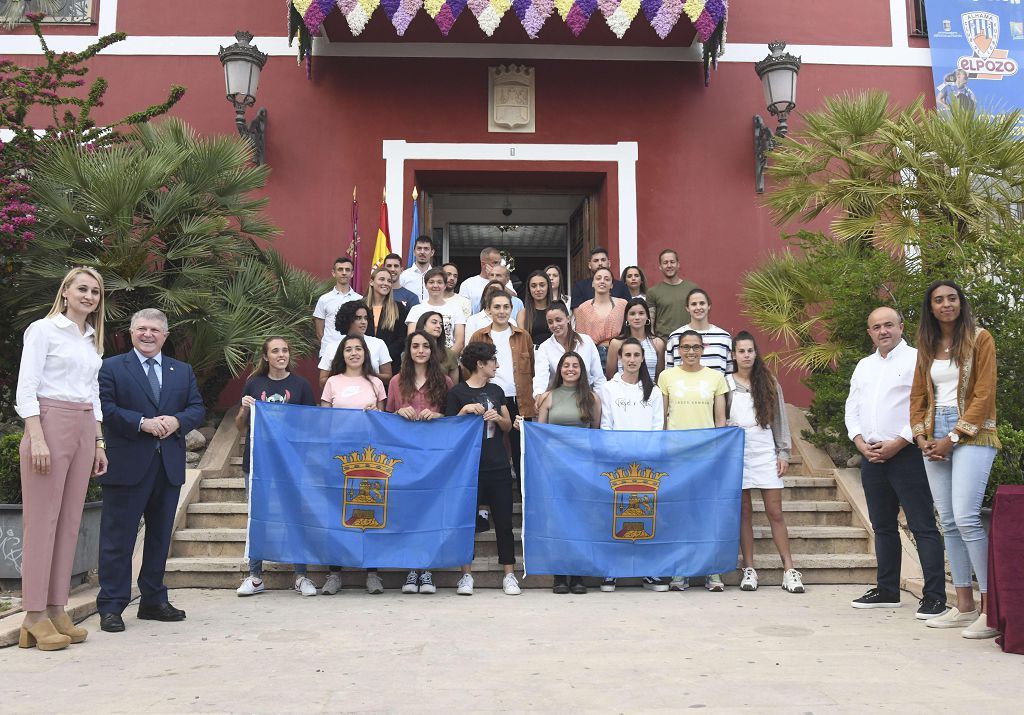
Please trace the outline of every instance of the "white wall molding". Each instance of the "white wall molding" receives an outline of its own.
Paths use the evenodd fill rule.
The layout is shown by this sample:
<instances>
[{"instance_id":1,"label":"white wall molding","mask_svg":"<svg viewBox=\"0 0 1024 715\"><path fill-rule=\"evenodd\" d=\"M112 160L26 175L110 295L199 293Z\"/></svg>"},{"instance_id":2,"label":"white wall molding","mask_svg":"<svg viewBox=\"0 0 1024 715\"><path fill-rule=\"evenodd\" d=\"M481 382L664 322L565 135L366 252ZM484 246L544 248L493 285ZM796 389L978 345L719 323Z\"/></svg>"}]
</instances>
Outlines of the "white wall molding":
<instances>
[{"instance_id":1,"label":"white wall molding","mask_svg":"<svg viewBox=\"0 0 1024 715\"><path fill-rule=\"evenodd\" d=\"M701 54L696 41L690 47L609 45L576 45L421 42L332 42L324 38L314 38L314 55L324 57L474 58L480 59L657 62L701 62ZM909 47L906 0L890 0L891 46L790 45L789 51L802 56L804 64L900 67L931 67L930 49ZM231 44L233 38L225 36L132 36L106 49L104 55L137 56L216 56L219 46ZM764 43L728 43L721 63L754 63L767 55L766 43L775 37L767 37ZM3 36L2 46L4 55L41 55L37 39L31 35ZM53 35L46 39L54 51L81 51L96 39L97 35ZM294 56L296 50L289 47L285 36L256 37L254 41L262 51L274 56ZM100 35L116 31L117 0L104 0L100 4L97 30Z\"/></svg>"},{"instance_id":2,"label":"white wall molding","mask_svg":"<svg viewBox=\"0 0 1024 715\"><path fill-rule=\"evenodd\" d=\"M618 213L618 262L623 266L636 264L638 238L636 180L637 142L619 142L615 144L538 144L509 142L500 143L410 143L404 140L387 140L382 141L382 152L385 163L385 182L392 245L396 252L405 255L404 206L411 192L404 184L406 161L570 162L613 163L617 165Z\"/></svg>"}]
</instances>

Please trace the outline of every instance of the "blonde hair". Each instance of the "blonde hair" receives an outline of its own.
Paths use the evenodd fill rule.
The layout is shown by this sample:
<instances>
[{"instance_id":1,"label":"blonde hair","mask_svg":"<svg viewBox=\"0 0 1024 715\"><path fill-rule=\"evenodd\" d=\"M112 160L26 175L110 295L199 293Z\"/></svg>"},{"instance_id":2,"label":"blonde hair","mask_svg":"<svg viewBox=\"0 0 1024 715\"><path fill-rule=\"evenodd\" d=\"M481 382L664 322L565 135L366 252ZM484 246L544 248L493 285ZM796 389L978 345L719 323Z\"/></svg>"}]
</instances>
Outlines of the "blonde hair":
<instances>
[{"instance_id":1,"label":"blonde hair","mask_svg":"<svg viewBox=\"0 0 1024 715\"><path fill-rule=\"evenodd\" d=\"M86 317L86 323L92 326L94 330L93 340L97 353L102 356L104 348L104 329L105 295L104 282L100 273L91 267L79 266L68 271L61 283L53 303L46 317L49 318L59 314L63 314L66 309L65 299L63 295L64 291L68 289L74 279L80 275L85 274L97 281L100 291L99 303L96 309Z\"/></svg>"},{"instance_id":2,"label":"blonde hair","mask_svg":"<svg viewBox=\"0 0 1024 715\"><path fill-rule=\"evenodd\" d=\"M381 329L389 330L393 328L398 321L400 315L397 303L394 299L394 284L386 297L381 302L382 307L379 324L374 324L374 331ZM369 297L368 306L371 310L377 304L380 299L375 289L371 286ZM377 275L386 269L381 266L371 272L371 284Z\"/></svg>"}]
</instances>

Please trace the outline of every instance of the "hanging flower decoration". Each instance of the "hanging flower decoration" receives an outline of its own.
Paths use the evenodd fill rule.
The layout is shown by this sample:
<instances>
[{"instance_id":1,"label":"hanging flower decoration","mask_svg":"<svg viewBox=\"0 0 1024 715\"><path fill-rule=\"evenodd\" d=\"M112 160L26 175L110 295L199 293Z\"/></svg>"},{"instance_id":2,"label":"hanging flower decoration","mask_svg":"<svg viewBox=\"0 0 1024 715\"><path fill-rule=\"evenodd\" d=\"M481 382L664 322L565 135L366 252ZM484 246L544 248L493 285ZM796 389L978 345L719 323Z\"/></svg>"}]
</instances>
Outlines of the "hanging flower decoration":
<instances>
[{"instance_id":1,"label":"hanging flower decoration","mask_svg":"<svg viewBox=\"0 0 1024 715\"><path fill-rule=\"evenodd\" d=\"M580 36L595 11L599 10L615 36L621 40L641 10L661 40L667 38L684 12L690 20L703 47L705 85L710 81L710 68L715 68L724 48L728 15L728 0L290 0L287 5L289 11L288 28L289 46L296 37L299 41L299 61L306 60L308 75L311 71L312 36L319 36L321 24L335 6L342 12L353 36L361 35L375 10L382 5L399 36L403 35L421 7L433 19L443 36L447 36L463 11L468 7L487 36L492 36L506 13L512 9L529 37L536 40L549 17L557 11L575 38Z\"/></svg>"},{"instance_id":2,"label":"hanging flower decoration","mask_svg":"<svg viewBox=\"0 0 1024 715\"><path fill-rule=\"evenodd\" d=\"M492 36L500 23L501 19L511 6L511 0L469 0L468 5L471 11L476 18L479 26L488 37Z\"/></svg>"},{"instance_id":3,"label":"hanging flower decoration","mask_svg":"<svg viewBox=\"0 0 1024 715\"><path fill-rule=\"evenodd\" d=\"M555 0L554 5L573 35L577 38L587 25L593 12L597 9L597 0Z\"/></svg>"},{"instance_id":4,"label":"hanging flower decoration","mask_svg":"<svg viewBox=\"0 0 1024 715\"><path fill-rule=\"evenodd\" d=\"M423 0L380 0L385 12L395 28L398 35L403 36L413 18L423 5Z\"/></svg>"},{"instance_id":5,"label":"hanging flower decoration","mask_svg":"<svg viewBox=\"0 0 1024 715\"><path fill-rule=\"evenodd\" d=\"M513 0L512 8L530 39L537 39L541 29L554 10L554 0Z\"/></svg>"},{"instance_id":6,"label":"hanging flower decoration","mask_svg":"<svg viewBox=\"0 0 1024 715\"><path fill-rule=\"evenodd\" d=\"M467 6L467 0L424 0L424 8L428 14L435 22L443 36L447 37L452 27L459 16Z\"/></svg>"},{"instance_id":7,"label":"hanging flower decoration","mask_svg":"<svg viewBox=\"0 0 1024 715\"><path fill-rule=\"evenodd\" d=\"M359 36L365 28L368 22L373 13L380 5L380 0L336 0L337 6L344 16L351 32L353 36Z\"/></svg>"},{"instance_id":8,"label":"hanging flower decoration","mask_svg":"<svg viewBox=\"0 0 1024 715\"><path fill-rule=\"evenodd\" d=\"M621 39L632 23L640 9L640 0L598 0L598 5L609 27L617 38Z\"/></svg>"}]
</instances>

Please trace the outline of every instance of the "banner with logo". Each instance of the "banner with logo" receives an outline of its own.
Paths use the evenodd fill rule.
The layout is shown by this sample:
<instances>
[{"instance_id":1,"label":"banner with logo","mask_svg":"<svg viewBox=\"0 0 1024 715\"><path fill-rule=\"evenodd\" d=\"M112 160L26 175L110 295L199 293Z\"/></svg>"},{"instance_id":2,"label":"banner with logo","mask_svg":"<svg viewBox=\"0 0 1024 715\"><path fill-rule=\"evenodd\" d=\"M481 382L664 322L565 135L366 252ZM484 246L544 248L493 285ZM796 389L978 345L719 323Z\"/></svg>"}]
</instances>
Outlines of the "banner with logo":
<instances>
[{"instance_id":1,"label":"banner with logo","mask_svg":"<svg viewBox=\"0 0 1024 715\"><path fill-rule=\"evenodd\" d=\"M998 115L1024 107L1024 74L1019 66L1024 56L1024 4L1019 0L926 0L927 23L932 60L936 104L939 111L949 111L950 107L957 105L987 114ZM1017 128L1024 135L1024 125Z\"/></svg>"},{"instance_id":2,"label":"banner with logo","mask_svg":"<svg viewBox=\"0 0 1024 715\"><path fill-rule=\"evenodd\" d=\"M527 573L612 577L695 576L725 572L736 569L739 541L744 432L739 428L646 432L612 431L524 423L523 526L524 562Z\"/></svg>"},{"instance_id":3,"label":"banner with logo","mask_svg":"<svg viewBox=\"0 0 1024 715\"><path fill-rule=\"evenodd\" d=\"M257 402L253 412L247 557L278 562L372 568L430 569L470 564L473 554L478 469L483 425L477 416L452 417L426 422L412 422L388 413Z\"/></svg>"}]
</instances>

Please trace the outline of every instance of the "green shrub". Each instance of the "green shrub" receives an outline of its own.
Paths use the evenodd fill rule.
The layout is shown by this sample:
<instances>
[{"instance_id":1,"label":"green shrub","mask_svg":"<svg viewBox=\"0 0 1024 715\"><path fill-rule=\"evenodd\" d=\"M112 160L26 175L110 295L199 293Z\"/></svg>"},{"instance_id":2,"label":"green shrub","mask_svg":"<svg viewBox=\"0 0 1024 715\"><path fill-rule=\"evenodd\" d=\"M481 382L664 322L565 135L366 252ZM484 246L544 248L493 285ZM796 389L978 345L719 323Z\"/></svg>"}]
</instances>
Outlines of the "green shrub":
<instances>
[{"instance_id":1,"label":"green shrub","mask_svg":"<svg viewBox=\"0 0 1024 715\"><path fill-rule=\"evenodd\" d=\"M0 503L9 504L21 503L20 467L19 446L22 436L21 431L0 436Z\"/></svg>"},{"instance_id":2,"label":"green shrub","mask_svg":"<svg viewBox=\"0 0 1024 715\"><path fill-rule=\"evenodd\" d=\"M1024 484L1024 430L1018 430L1007 424L998 424L998 434L1002 447L996 458L991 471L984 502L985 506L991 506L997 487L1003 484L1010 484L1017 485Z\"/></svg>"},{"instance_id":3,"label":"green shrub","mask_svg":"<svg viewBox=\"0 0 1024 715\"><path fill-rule=\"evenodd\" d=\"M22 503L19 448L23 433L19 431L0 436L0 504L18 504ZM90 483L86 498L87 502L101 500L101 486L93 479Z\"/></svg>"}]
</instances>

